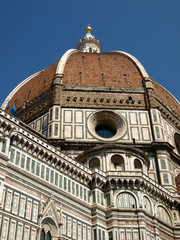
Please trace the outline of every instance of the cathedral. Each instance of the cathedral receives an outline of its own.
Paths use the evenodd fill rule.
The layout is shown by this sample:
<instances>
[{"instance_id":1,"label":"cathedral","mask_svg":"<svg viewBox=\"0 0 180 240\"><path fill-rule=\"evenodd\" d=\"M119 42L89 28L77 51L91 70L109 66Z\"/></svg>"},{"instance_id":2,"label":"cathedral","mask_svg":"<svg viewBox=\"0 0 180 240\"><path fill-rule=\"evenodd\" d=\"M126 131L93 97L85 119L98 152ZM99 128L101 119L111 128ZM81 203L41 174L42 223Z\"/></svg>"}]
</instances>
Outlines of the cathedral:
<instances>
[{"instance_id":1,"label":"cathedral","mask_svg":"<svg viewBox=\"0 0 180 240\"><path fill-rule=\"evenodd\" d=\"M66 51L60 59L49 67L30 76L19 84L5 99L0 110L0 240L180 240L180 103L171 93L151 78L138 60L130 54L122 51L103 52L100 42L93 36L91 26L87 25L85 37L78 43L77 48Z\"/></svg>"}]
</instances>

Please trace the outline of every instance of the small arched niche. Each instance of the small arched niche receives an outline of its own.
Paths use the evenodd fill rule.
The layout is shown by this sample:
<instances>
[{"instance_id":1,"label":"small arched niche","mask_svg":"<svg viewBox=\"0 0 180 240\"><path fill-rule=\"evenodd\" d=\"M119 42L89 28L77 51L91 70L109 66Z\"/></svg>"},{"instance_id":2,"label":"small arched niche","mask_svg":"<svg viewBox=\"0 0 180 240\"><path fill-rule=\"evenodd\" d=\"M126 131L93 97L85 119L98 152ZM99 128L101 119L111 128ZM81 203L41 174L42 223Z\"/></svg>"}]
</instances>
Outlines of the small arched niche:
<instances>
[{"instance_id":1,"label":"small arched niche","mask_svg":"<svg viewBox=\"0 0 180 240\"><path fill-rule=\"evenodd\" d=\"M48 217L44 219L43 218L42 224L40 236L40 240L53 240L53 237L51 236L58 236L58 229L56 225L56 224L52 218Z\"/></svg>"},{"instance_id":2,"label":"small arched niche","mask_svg":"<svg viewBox=\"0 0 180 240\"><path fill-rule=\"evenodd\" d=\"M180 154L180 134L176 133L174 135L174 140L175 144L178 154Z\"/></svg>"},{"instance_id":3,"label":"small arched niche","mask_svg":"<svg viewBox=\"0 0 180 240\"><path fill-rule=\"evenodd\" d=\"M162 221L170 225L172 225L172 222L170 217L168 213L164 207L162 206L158 206L157 209L157 217Z\"/></svg>"},{"instance_id":4,"label":"small arched niche","mask_svg":"<svg viewBox=\"0 0 180 240\"><path fill-rule=\"evenodd\" d=\"M142 173L142 169L143 170L141 161L137 159L135 159L134 162L134 171L141 171Z\"/></svg>"},{"instance_id":5,"label":"small arched niche","mask_svg":"<svg viewBox=\"0 0 180 240\"><path fill-rule=\"evenodd\" d=\"M124 159L121 155L115 154L117 155L113 155L111 158L111 169L113 170L120 171L124 171L125 169L124 163Z\"/></svg>"},{"instance_id":6,"label":"small arched niche","mask_svg":"<svg viewBox=\"0 0 180 240\"><path fill-rule=\"evenodd\" d=\"M92 53L93 51L91 47L89 47L89 53Z\"/></svg>"},{"instance_id":7,"label":"small arched niche","mask_svg":"<svg viewBox=\"0 0 180 240\"><path fill-rule=\"evenodd\" d=\"M92 158L89 163L89 168L92 169L96 169L94 168L100 169L100 162L99 158Z\"/></svg>"},{"instance_id":8,"label":"small arched niche","mask_svg":"<svg viewBox=\"0 0 180 240\"><path fill-rule=\"evenodd\" d=\"M145 196L143 198L143 207L146 212L150 214L152 214L152 208L150 200Z\"/></svg>"},{"instance_id":9,"label":"small arched niche","mask_svg":"<svg viewBox=\"0 0 180 240\"><path fill-rule=\"evenodd\" d=\"M133 209L137 208L137 205L135 197L131 194L127 192L124 192L120 194L119 195L117 198L117 206L118 208Z\"/></svg>"}]
</instances>

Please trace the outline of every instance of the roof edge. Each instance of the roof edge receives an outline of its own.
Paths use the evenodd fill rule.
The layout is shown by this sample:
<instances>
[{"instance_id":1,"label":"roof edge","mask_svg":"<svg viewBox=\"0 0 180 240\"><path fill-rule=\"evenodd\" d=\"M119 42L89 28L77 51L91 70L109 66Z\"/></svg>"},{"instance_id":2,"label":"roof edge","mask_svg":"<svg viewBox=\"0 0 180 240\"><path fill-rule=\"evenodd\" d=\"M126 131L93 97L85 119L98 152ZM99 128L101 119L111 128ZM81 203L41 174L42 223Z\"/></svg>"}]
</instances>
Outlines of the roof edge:
<instances>
[{"instance_id":1,"label":"roof edge","mask_svg":"<svg viewBox=\"0 0 180 240\"><path fill-rule=\"evenodd\" d=\"M156 82L158 84L172 97L177 103L178 104L180 105L180 101L179 103L178 99L175 99L177 98L173 96L175 95L173 95L164 87L160 84Z\"/></svg>"},{"instance_id":2,"label":"roof edge","mask_svg":"<svg viewBox=\"0 0 180 240\"><path fill-rule=\"evenodd\" d=\"M132 60L140 71L144 79L145 78L149 78L149 76L142 64L137 60L139 59L137 59L132 55L126 52L120 51L110 51L110 53L118 53L122 55L126 56Z\"/></svg>"},{"instance_id":3,"label":"roof edge","mask_svg":"<svg viewBox=\"0 0 180 240\"><path fill-rule=\"evenodd\" d=\"M79 50L75 49L69 49L69 50L65 52L59 61L58 66L57 64L56 74L55 72L56 76L58 74L63 75L64 69L67 61L71 54L76 53L74 52L79 52Z\"/></svg>"},{"instance_id":4,"label":"roof edge","mask_svg":"<svg viewBox=\"0 0 180 240\"><path fill-rule=\"evenodd\" d=\"M39 71L35 73L27 78L13 89L10 93L6 98L2 104L1 107L4 111L5 110L8 103L12 98L17 91L25 84L33 78L37 76L39 73L43 71L42 69L41 71Z\"/></svg>"}]
</instances>

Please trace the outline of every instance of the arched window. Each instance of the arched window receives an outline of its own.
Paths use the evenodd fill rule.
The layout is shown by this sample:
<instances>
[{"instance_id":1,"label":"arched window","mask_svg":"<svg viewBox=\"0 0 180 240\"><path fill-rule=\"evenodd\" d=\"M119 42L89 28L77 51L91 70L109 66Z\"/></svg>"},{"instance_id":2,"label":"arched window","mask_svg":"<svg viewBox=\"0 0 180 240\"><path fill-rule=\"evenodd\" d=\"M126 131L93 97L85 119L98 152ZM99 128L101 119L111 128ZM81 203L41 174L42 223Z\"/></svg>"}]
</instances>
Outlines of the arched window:
<instances>
[{"instance_id":1,"label":"arched window","mask_svg":"<svg viewBox=\"0 0 180 240\"><path fill-rule=\"evenodd\" d=\"M116 130L115 132L114 128L107 124L101 124L103 125L98 125L95 130L96 130L96 132L100 137L105 138L111 138L116 134Z\"/></svg>"},{"instance_id":2,"label":"arched window","mask_svg":"<svg viewBox=\"0 0 180 240\"><path fill-rule=\"evenodd\" d=\"M180 134L176 133L175 133L174 137L174 141L178 152L180 155Z\"/></svg>"},{"instance_id":3,"label":"arched window","mask_svg":"<svg viewBox=\"0 0 180 240\"><path fill-rule=\"evenodd\" d=\"M41 224L42 224L42 229L40 235L40 240L52 240L52 236L54 237L58 236L58 229L56 224L52 218L50 217L46 217L48 218L44 218Z\"/></svg>"},{"instance_id":4,"label":"arched window","mask_svg":"<svg viewBox=\"0 0 180 240\"><path fill-rule=\"evenodd\" d=\"M159 206L158 205L157 212L157 217L162 221L170 225L172 225L172 224L169 214L167 212L164 208L165 207Z\"/></svg>"},{"instance_id":5,"label":"arched window","mask_svg":"<svg viewBox=\"0 0 180 240\"><path fill-rule=\"evenodd\" d=\"M129 193L125 192L123 193L121 193L117 198L117 207L121 208L132 209L137 208L136 200L135 199L133 195Z\"/></svg>"},{"instance_id":6,"label":"arched window","mask_svg":"<svg viewBox=\"0 0 180 240\"><path fill-rule=\"evenodd\" d=\"M122 156L118 155L113 155L111 159L111 164L112 168L118 171L124 171L125 170L124 163L124 158Z\"/></svg>"},{"instance_id":7,"label":"arched window","mask_svg":"<svg viewBox=\"0 0 180 240\"><path fill-rule=\"evenodd\" d=\"M52 239L50 231L46 232L48 233L46 234L43 228L41 231L40 240L52 240Z\"/></svg>"},{"instance_id":8,"label":"arched window","mask_svg":"<svg viewBox=\"0 0 180 240\"><path fill-rule=\"evenodd\" d=\"M40 240L45 240L45 232L43 228L41 231Z\"/></svg>"},{"instance_id":9,"label":"arched window","mask_svg":"<svg viewBox=\"0 0 180 240\"><path fill-rule=\"evenodd\" d=\"M51 233L48 231L46 238L46 240L51 240L52 238L51 237Z\"/></svg>"},{"instance_id":10,"label":"arched window","mask_svg":"<svg viewBox=\"0 0 180 240\"><path fill-rule=\"evenodd\" d=\"M94 158L90 160L89 165L90 170L91 169L96 169L94 168L100 169L100 160L98 158Z\"/></svg>"},{"instance_id":11,"label":"arched window","mask_svg":"<svg viewBox=\"0 0 180 240\"><path fill-rule=\"evenodd\" d=\"M89 51L89 53L92 53L92 48L90 46Z\"/></svg>"},{"instance_id":12,"label":"arched window","mask_svg":"<svg viewBox=\"0 0 180 240\"><path fill-rule=\"evenodd\" d=\"M143 197L143 207L144 209L147 213L152 214L152 209L150 200L146 197Z\"/></svg>"},{"instance_id":13,"label":"arched window","mask_svg":"<svg viewBox=\"0 0 180 240\"><path fill-rule=\"evenodd\" d=\"M142 171L142 166L141 162L137 159L135 159L134 162L134 170L137 171Z\"/></svg>"}]
</instances>

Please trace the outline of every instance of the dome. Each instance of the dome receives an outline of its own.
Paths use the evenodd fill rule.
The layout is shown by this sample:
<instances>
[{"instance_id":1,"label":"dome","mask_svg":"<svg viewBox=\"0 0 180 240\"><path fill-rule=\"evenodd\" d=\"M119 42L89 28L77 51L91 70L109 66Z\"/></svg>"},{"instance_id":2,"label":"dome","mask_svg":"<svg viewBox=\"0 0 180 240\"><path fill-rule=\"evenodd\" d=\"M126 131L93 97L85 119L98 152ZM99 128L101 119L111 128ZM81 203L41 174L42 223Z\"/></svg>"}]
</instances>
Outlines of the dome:
<instances>
[{"instance_id":1,"label":"dome","mask_svg":"<svg viewBox=\"0 0 180 240\"><path fill-rule=\"evenodd\" d=\"M2 108L5 109L8 102L11 108L15 102L17 110L23 107L27 103L44 94L50 89L52 88L53 80L57 75L63 75L62 85L88 86L97 87L102 86L120 88L144 88L144 78L150 78L141 64L134 57L127 53L118 51L114 52L100 53L87 53L77 50L68 50L59 61L56 62L49 67L29 77L17 86L9 95L3 103ZM164 102L174 109L174 111L180 115L180 106L178 101L164 88L152 79L151 82L153 86L153 92Z\"/></svg>"},{"instance_id":2,"label":"dome","mask_svg":"<svg viewBox=\"0 0 180 240\"><path fill-rule=\"evenodd\" d=\"M162 112L163 115L179 128L180 106L179 102L164 88L152 79L141 64L135 57L128 53L120 51L115 51L102 53L100 44L91 33L91 28L89 25L85 37L79 43L76 49L71 49L64 53L62 57L49 67L39 72L34 74L26 79L21 83L11 92L2 105L2 109L6 110L7 104L10 110L15 103L16 111L16 116L27 123L31 122L33 119L46 112L49 108L55 104L68 107L75 106L81 107L82 103L82 99L86 96L85 92L92 93L93 99L87 101L83 106L87 107L90 103L92 107L96 107L97 100L101 102L97 107L104 108L116 108L131 109L135 108L145 110L143 109L155 108ZM98 91L103 98L103 93L106 93L108 106L104 105L102 98L96 99L95 91ZM108 94L114 94L114 100L109 100ZM78 91L81 91L81 99L77 100L79 96ZM69 89L69 95L67 96L67 89ZM73 99L70 105L69 99ZM75 89L77 90L75 94Z\"/></svg>"}]
</instances>

